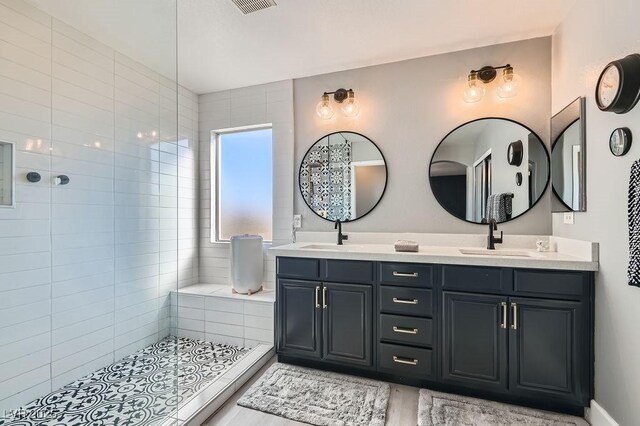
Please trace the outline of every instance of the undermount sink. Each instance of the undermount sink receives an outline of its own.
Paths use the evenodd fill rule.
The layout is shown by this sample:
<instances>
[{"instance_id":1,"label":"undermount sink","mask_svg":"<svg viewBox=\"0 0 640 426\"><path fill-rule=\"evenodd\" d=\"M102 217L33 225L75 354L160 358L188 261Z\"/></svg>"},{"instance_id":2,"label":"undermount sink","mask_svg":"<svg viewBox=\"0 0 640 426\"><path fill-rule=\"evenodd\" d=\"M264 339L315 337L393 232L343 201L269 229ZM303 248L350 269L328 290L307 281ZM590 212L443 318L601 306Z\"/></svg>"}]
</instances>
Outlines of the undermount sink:
<instances>
[{"instance_id":1,"label":"undermount sink","mask_svg":"<svg viewBox=\"0 0 640 426\"><path fill-rule=\"evenodd\" d=\"M301 247L301 249L322 250L351 250L357 248L361 246L355 245L348 245L326 244L310 244Z\"/></svg>"},{"instance_id":2,"label":"undermount sink","mask_svg":"<svg viewBox=\"0 0 640 426\"><path fill-rule=\"evenodd\" d=\"M466 255L494 256L497 257L537 257L536 254L528 251L520 250L496 249L497 250L479 249L459 249L459 253Z\"/></svg>"}]
</instances>

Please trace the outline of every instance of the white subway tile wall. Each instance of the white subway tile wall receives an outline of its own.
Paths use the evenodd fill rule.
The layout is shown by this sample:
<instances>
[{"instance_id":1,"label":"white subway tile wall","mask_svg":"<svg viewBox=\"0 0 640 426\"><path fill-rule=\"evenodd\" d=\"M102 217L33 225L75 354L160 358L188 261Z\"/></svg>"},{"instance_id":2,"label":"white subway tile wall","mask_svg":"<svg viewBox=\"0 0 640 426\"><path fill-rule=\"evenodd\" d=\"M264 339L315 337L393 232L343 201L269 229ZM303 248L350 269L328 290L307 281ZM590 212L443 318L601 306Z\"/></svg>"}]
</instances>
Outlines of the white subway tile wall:
<instances>
[{"instance_id":1,"label":"white subway tile wall","mask_svg":"<svg viewBox=\"0 0 640 426\"><path fill-rule=\"evenodd\" d=\"M229 263L230 249L228 243L211 243L211 166L210 162L211 132L215 130L271 123L273 131L273 246L291 243L292 234L293 198L294 195L293 85L291 80L244 88L199 95L200 181L200 259L199 277L201 283L230 285L229 278ZM265 264L264 287L275 288L275 260L265 254Z\"/></svg>"},{"instance_id":2,"label":"white subway tile wall","mask_svg":"<svg viewBox=\"0 0 640 426\"><path fill-rule=\"evenodd\" d=\"M16 208L0 210L0 410L12 409L164 337L170 332L170 290L198 282L198 97L175 83L20 0L0 0L0 139L16 143ZM32 170L42 174L42 181L29 184L24 176ZM71 179L69 185L52 185L52 177L65 174Z\"/></svg>"},{"instance_id":3,"label":"white subway tile wall","mask_svg":"<svg viewBox=\"0 0 640 426\"><path fill-rule=\"evenodd\" d=\"M21 3L16 7L16 2L0 0L0 139L16 143L16 209L0 209L0 410L16 408L20 404L51 391L52 334L51 329L51 274L51 247L50 170L52 78L52 34L50 17L36 9ZM34 184L28 183L25 176L30 170L42 174L42 181Z\"/></svg>"}]
</instances>

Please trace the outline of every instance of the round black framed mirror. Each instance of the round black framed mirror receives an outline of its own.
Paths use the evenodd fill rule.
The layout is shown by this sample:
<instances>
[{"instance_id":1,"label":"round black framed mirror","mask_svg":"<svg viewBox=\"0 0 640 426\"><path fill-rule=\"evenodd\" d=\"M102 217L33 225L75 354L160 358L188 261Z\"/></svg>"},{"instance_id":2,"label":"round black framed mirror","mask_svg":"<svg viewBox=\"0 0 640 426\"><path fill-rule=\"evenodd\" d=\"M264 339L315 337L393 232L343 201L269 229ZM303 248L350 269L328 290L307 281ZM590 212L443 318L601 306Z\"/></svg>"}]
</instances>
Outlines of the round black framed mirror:
<instances>
[{"instance_id":1,"label":"round black framed mirror","mask_svg":"<svg viewBox=\"0 0 640 426\"><path fill-rule=\"evenodd\" d=\"M511 119L489 117L475 120L462 124L446 135L437 147L431 159L429 167L429 179L432 192L442 207L455 217L471 223L487 223L491 220L501 223L514 219L524 214L538 202L548 186L550 177L550 163L548 151L539 136L529 128Z\"/></svg>"},{"instance_id":2,"label":"round black framed mirror","mask_svg":"<svg viewBox=\"0 0 640 426\"><path fill-rule=\"evenodd\" d=\"M305 154L299 169L299 187L304 201L315 214L324 219L334 222L338 220L344 222L357 220L367 215L378 205L384 194L387 184L388 174L385 158L376 144L363 134L347 131L342 131L325 135L313 144Z\"/></svg>"}]
</instances>

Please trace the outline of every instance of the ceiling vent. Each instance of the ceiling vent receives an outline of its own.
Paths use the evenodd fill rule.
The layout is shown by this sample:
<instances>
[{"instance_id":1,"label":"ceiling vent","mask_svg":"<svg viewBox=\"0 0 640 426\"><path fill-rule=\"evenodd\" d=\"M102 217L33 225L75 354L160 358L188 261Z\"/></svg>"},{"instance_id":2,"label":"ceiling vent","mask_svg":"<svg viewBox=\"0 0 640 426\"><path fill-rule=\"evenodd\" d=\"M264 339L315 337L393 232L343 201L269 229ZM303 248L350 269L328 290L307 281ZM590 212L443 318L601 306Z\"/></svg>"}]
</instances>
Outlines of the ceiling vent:
<instances>
[{"instance_id":1,"label":"ceiling vent","mask_svg":"<svg viewBox=\"0 0 640 426\"><path fill-rule=\"evenodd\" d=\"M230 0L245 14L249 14L261 10L276 6L275 0Z\"/></svg>"}]
</instances>

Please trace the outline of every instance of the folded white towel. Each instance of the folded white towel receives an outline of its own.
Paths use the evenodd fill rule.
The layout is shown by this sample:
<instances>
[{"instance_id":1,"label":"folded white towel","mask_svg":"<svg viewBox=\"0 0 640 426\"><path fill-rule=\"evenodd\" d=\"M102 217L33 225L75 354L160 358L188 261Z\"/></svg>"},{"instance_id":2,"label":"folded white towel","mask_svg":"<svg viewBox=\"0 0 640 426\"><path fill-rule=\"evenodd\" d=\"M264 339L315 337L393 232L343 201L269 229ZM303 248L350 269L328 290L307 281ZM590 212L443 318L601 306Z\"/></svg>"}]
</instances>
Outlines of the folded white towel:
<instances>
[{"instance_id":1,"label":"folded white towel","mask_svg":"<svg viewBox=\"0 0 640 426\"><path fill-rule=\"evenodd\" d=\"M397 240L394 245L395 251L400 252L418 252L419 250L419 245L417 242L408 240Z\"/></svg>"}]
</instances>

